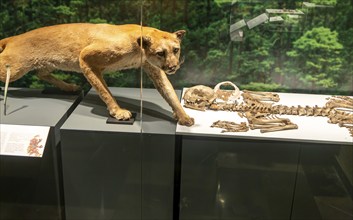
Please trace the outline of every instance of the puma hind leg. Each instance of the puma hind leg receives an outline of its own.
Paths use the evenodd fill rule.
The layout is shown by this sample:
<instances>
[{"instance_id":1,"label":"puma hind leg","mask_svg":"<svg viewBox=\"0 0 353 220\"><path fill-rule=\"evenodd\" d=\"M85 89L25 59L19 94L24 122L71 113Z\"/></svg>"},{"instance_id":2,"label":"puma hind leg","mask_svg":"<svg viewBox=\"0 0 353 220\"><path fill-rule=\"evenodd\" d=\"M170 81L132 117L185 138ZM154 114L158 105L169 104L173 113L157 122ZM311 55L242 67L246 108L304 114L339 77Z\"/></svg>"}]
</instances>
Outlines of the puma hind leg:
<instances>
[{"instance_id":1,"label":"puma hind leg","mask_svg":"<svg viewBox=\"0 0 353 220\"><path fill-rule=\"evenodd\" d=\"M57 78L53 75L51 74L52 70L48 69L41 69L37 71L37 75L39 78L40 79L49 83L64 91L71 92L77 91L81 89L80 88L78 85L74 84L67 83Z\"/></svg>"}]
</instances>

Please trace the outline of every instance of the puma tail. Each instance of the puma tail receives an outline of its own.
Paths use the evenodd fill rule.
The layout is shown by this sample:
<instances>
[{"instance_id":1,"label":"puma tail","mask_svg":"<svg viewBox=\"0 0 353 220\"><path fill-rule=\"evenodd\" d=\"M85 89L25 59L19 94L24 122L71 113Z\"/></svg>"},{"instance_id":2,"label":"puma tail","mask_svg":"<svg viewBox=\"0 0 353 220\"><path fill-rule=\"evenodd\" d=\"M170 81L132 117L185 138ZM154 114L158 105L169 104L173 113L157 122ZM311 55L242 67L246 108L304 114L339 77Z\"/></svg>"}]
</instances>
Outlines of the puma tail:
<instances>
[{"instance_id":1,"label":"puma tail","mask_svg":"<svg viewBox=\"0 0 353 220\"><path fill-rule=\"evenodd\" d=\"M11 74L10 69L10 65L6 65L6 78L4 92L4 115L6 115L7 101L7 93L10 80L10 76Z\"/></svg>"},{"instance_id":2,"label":"puma tail","mask_svg":"<svg viewBox=\"0 0 353 220\"><path fill-rule=\"evenodd\" d=\"M10 80L11 73L10 70L10 65L6 64L6 76L4 92L4 115L6 115L7 103L7 96L8 88ZM11 37L7 38L0 40L0 53L2 53L5 49L7 44Z\"/></svg>"}]
</instances>

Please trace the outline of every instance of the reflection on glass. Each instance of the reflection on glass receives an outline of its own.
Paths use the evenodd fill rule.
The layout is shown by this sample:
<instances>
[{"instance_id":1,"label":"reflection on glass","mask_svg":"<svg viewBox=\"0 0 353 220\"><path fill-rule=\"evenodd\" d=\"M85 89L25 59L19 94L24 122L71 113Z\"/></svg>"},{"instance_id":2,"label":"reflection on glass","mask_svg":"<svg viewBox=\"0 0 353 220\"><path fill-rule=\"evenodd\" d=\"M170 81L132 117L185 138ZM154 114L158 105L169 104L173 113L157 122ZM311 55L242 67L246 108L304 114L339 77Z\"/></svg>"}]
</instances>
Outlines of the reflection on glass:
<instances>
[{"instance_id":1,"label":"reflection on glass","mask_svg":"<svg viewBox=\"0 0 353 220\"><path fill-rule=\"evenodd\" d=\"M315 0L307 1L277 0L259 1L239 0L177 1L173 0L161 1L146 1L146 25L158 27L165 30L172 31L182 28L187 29L187 36L183 43L183 52L186 58L183 67L176 76L171 77L177 87L183 87L197 84L214 85L222 81L229 80L237 84L243 89L258 90L301 91L319 93L351 93L353 86L352 75L352 44L350 38L353 32L353 28L349 21L352 17L353 11L351 2L343 0Z\"/></svg>"},{"instance_id":2,"label":"reflection on glass","mask_svg":"<svg viewBox=\"0 0 353 220\"><path fill-rule=\"evenodd\" d=\"M310 0L304 1L294 0L209 0L205 1L191 0L155 0L133 1L128 0L116 1L92 1L82 0L60 1L48 0L43 2L39 1L2 1L0 15L2 22L0 28L0 39L36 28L61 23L84 22L122 24L130 23L139 24L139 9L142 2L144 10L144 25L158 28L171 32L182 29L187 30L187 35L182 44L182 53L186 58L183 67L179 70L177 75L170 77L177 88L198 84L214 85L222 81L229 80L239 85L241 89L260 90L295 91L335 93L351 93L353 89L353 74L352 70L353 56L353 46L351 38L353 31L352 19L353 13L352 2L347 0ZM118 73L105 75L110 86L129 86L138 87L138 73L132 74ZM30 75L12 85L27 87L38 87L42 86L41 82L35 77ZM79 82L84 81L79 75L73 75L70 80ZM148 86L152 87L151 82Z\"/></svg>"}]
</instances>

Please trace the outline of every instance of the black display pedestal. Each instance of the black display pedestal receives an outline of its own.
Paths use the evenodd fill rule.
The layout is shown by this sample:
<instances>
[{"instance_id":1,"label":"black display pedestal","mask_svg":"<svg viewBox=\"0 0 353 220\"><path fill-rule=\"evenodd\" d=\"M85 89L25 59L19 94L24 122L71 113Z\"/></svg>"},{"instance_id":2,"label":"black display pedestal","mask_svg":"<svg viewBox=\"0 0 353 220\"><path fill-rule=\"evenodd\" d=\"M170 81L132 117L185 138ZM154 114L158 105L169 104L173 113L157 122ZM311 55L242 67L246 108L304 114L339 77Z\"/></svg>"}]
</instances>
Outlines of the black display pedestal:
<instances>
[{"instance_id":1,"label":"black display pedestal","mask_svg":"<svg viewBox=\"0 0 353 220\"><path fill-rule=\"evenodd\" d=\"M132 219L147 219L160 220L172 219L173 213L173 194L175 135L176 124L172 116L171 109L155 89L143 89L143 117L138 113L135 122L131 125L106 123L108 112L105 105L94 91L90 91L80 104L61 128L62 140L62 154L65 194L66 220L80 220L119 219L123 220ZM122 107L133 112L140 112L140 90L132 88L109 88Z\"/></svg>"},{"instance_id":2,"label":"black display pedestal","mask_svg":"<svg viewBox=\"0 0 353 220\"><path fill-rule=\"evenodd\" d=\"M0 124L41 126L46 126L50 128L44 152L43 157L28 157L0 155L0 219L6 220L15 219L26 219L61 220L63 216L63 196L61 177L60 137L59 132L60 127L82 98L82 92L78 95L65 95L43 94L42 90L32 89L20 89L10 88L8 94L8 107L6 117L3 113L3 96L1 96L0 109Z\"/></svg>"},{"instance_id":3,"label":"black display pedestal","mask_svg":"<svg viewBox=\"0 0 353 220\"><path fill-rule=\"evenodd\" d=\"M219 138L209 138L193 136L183 136L182 141L182 162L180 202L181 207L180 218L186 220L209 219L289 219L294 191L299 151L299 145L295 143L273 142L266 141L241 139Z\"/></svg>"}]
</instances>

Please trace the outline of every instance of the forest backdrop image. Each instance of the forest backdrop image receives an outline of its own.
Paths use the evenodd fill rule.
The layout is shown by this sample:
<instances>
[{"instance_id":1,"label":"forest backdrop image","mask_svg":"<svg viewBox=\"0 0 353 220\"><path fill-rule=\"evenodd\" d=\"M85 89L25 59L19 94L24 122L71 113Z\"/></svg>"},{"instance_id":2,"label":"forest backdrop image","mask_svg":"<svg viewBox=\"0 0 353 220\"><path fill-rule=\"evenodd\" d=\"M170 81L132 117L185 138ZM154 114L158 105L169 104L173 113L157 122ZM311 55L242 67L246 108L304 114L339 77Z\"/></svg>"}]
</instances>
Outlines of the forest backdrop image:
<instances>
[{"instance_id":1,"label":"forest backdrop image","mask_svg":"<svg viewBox=\"0 0 353 220\"><path fill-rule=\"evenodd\" d=\"M169 77L176 89L200 84L213 86L222 81L230 80L242 89L337 94L353 94L353 0L310 0L306 2L295 0L107 0L0 0L0 39L25 32L36 28L55 24L83 22L119 24L140 24L141 3L143 11L142 21L144 25L171 32L181 29L188 31L182 43L182 55L186 59L178 73ZM124 72L107 73L105 77L109 86L124 87L139 87L139 70L129 70ZM49 86L40 81L35 74L27 74L24 78L10 84L12 86L38 88ZM81 74L65 74L56 70L55 75L60 78L88 88L88 84ZM153 87L151 83L144 74L144 87Z\"/></svg>"}]
</instances>

